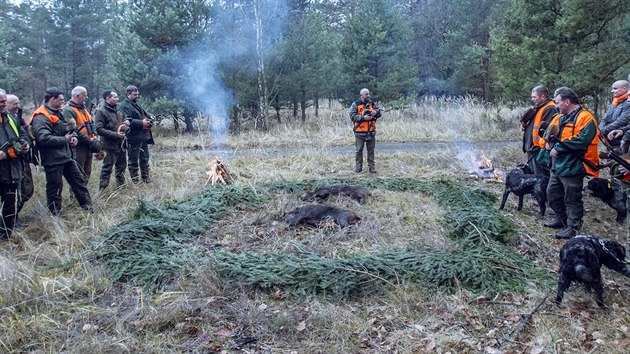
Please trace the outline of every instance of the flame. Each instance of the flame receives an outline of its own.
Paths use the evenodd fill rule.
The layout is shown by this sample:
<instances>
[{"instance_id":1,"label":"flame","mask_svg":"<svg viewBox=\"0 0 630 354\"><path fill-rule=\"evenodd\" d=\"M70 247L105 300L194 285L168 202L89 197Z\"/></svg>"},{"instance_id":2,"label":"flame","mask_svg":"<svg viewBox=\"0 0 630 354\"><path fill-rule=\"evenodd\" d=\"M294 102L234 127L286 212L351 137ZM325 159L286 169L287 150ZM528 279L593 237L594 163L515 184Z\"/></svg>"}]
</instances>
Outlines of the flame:
<instances>
[{"instance_id":1,"label":"flame","mask_svg":"<svg viewBox=\"0 0 630 354\"><path fill-rule=\"evenodd\" d=\"M484 151L480 150L479 152L471 152L471 158L473 166L475 169L474 173L479 177L488 178L494 178L496 181L503 182L504 178L504 173L501 171L493 167L492 162L486 155Z\"/></svg>"},{"instance_id":2,"label":"flame","mask_svg":"<svg viewBox=\"0 0 630 354\"><path fill-rule=\"evenodd\" d=\"M205 173L208 175L208 179L206 182L206 186L209 182L213 186L219 183L226 184L232 184L233 182L232 178L227 168L222 159L218 157L214 157L209 164L209 171Z\"/></svg>"},{"instance_id":3,"label":"flame","mask_svg":"<svg viewBox=\"0 0 630 354\"><path fill-rule=\"evenodd\" d=\"M475 165L475 167L481 169L492 168L492 162L485 154L483 150L479 150L481 151L477 153L471 153L472 155L472 160Z\"/></svg>"}]
</instances>

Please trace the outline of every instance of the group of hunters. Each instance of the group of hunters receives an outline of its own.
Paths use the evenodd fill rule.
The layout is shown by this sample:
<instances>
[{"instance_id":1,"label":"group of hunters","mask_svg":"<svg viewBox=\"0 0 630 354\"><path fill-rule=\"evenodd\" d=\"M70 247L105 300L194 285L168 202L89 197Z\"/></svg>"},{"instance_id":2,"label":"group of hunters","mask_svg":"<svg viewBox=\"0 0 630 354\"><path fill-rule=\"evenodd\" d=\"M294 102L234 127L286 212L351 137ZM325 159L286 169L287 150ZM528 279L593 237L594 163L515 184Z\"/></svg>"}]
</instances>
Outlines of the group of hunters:
<instances>
[{"instance_id":1,"label":"group of hunters","mask_svg":"<svg viewBox=\"0 0 630 354\"><path fill-rule=\"evenodd\" d=\"M118 93L110 89L103 92L104 103L93 114L86 104L89 95L84 87L78 86L71 91L71 98L66 104L63 92L54 86L46 90L43 104L36 109L30 117L23 117L18 96L0 90L0 199L2 203L2 223L0 227L0 239L10 238L14 228L25 227L18 220L19 212L34 193L34 184L30 164L41 165L45 170L47 207L53 215L59 215L62 209L62 177L65 178L82 209L92 212L92 200L87 186L92 170L93 156L104 159L98 187L101 191L108 187L111 175L114 168L117 187L125 186L125 169L129 170L132 182L150 183L148 144L153 144L152 133L153 119L138 103L139 92L137 86L129 85L125 92L126 98L119 104Z\"/></svg>"},{"instance_id":2,"label":"group of hunters","mask_svg":"<svg viewBox=\"0 0 630 354\"><path fill-rule=\"evenodd\" d=\"M45 169L47 206L52 214L57 215L61 212L62 176L66 179L80 206L87 210L92 210L92 202L87 183L90 178L93 154L105 155L99 183L99 190L107 189L113 169L118 187L125 185L125 169L129 170L132 182L150 183L148 145L153 143L151 131L154 119L138 104L139 90L131 84L125 91L125 99L119 104L118 93L110 89L103 92L104 103L92 114L85 104L88 98L87 90L80 86L73 88L70 102L64 103L64 93L53 87L46 90L43 104L34 111L30 118L23 117L18 97L0 90L0 194L3 222L0 226L0 238L8 238L16 224L20 210L33 194L33 180L30 164L41 164ZM527 154L528 164L533 173L549 177L547 199L556 216L545 222L543 226L560 229L554 237L564 239L575 237L582 226L584 211L582 197L583 180L588 175L598 178L599 172L596 167L599 163L598 145L601 137L619 154L627 153L630 146L630 126L629 80L619 80L612 84L613 100L601 122L580 105L578 97L574 91L566 87L556 89L552 98L544 85L533 88L531 98L534 105L520 118L523 131L523 151ZM366 147L369 173L376 173L374 153L376 141L376 123L382 112L370 98L370 90L362 88L359 99L353 102L349 110L355 138L355 172L360 173L363 168L363 152ZM630 172L621 165L619 177L630 176ZM630 221L630 200L627 200L628 210ZM625 183L630 190L630 183Z\"/></svg>"},{"instance_id":3,"label":"group of hunters","mask_svg":"<svg viewBox=\"0 0 630 354\"><path fill-rule=\"evenodd\" d=\"M544 222L545 227L560 229L554 236L560 240L575 237L582 226L584 210L582 197L583 183L586 176L598 177L599 156L598 149L600 138L606 140L607 146L620 156L630 159L627 154L630 143L630 103L628 99L630 74L627 80L619 80L613 83L612 90L613 100L603 118L598 122L595 116L581 106L577 94L568 87L559 87L551 97L546 86L538 86L532 89L531 98L533 105L520 119L523 132L523 152L527 154L528 164L532 173L548 177L549 181L546 192L549 205L556 215L552 219ZM370 98L370 91L365 88L360 91L360 98L350 106L349 115L352 122L355 138L355 173L361 173L363 166L363 151L366 146L369 173L376 173L374 154L377 119L381 117L381 112ZM619 173L616 177L622 180L624 187L630 190L630 171L619 165ZM628 212L629 236L630 234L630 197L626 201Z\"/></svg>"},{"instance_id":4,"label":"group of hunters","mask_svg":"<svg viewBox=\"0 0 630 354\"><path fill-rule=\"evenodd\" d=\"M600 158L598 147L601 140L617 156L627 160L630 143L630 104L628 100L629 86L628 80L617 80L612 86L613 99L604 117L598 122L595 116L582 107L575 92L567 87L557 88L552 97L544 85L533 88L531 98L534 105L520 118L523 132L523 152L527 154L528 164L533 173L549 177L549 181L546 192L549 205L556 215L543 223L545 227L560 229L554 236L559 239L568 239L574 237L582 227L584 210L582 197L583 183L586 176L599 177ZM625 190L630 187L625 181L630 174L623 166L618 166L619 171L611 175L621 180ZM630 208L627 217L630 225ZM630 198L625 203L630 207Z\"/></svg>"}]
</instances>

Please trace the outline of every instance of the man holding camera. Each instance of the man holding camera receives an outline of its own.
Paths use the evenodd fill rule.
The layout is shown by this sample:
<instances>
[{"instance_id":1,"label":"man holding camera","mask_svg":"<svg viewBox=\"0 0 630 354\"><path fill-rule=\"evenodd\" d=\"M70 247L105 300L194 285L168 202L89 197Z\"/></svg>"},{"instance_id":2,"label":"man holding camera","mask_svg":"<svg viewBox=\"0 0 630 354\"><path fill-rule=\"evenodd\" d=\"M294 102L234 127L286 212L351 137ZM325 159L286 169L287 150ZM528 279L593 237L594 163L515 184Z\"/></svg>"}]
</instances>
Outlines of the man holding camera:
<instances>
[{"instance_id":1,"label":"man holding camera","mask_svg":"<svg viewBox=\"0 0 630 354\"><path fill-rule=\"evenodd\" d=\"M363 151L365 146L367 146L367 154L369 173L376 173L374 156L376 127L376 120L382 116L380 110L370 99L370 91L366 88L360 89L360 97L357 101L353 102L349 110L349 116L353 123L353 129L355 137L355 173L361 173L363 164Z\"/></svg>"},{"instance_id":2,"label":"man holding camera","mask_svg":"<svg viewBox=\"0 0 630 354\"><path fill-rule=\"evenodd\" d=\"M149 153L148 144L152 140L151 129L153 125L153 119L145 110L140 107L138 103L139 92L136 86L131 85L126 88L126 98L119 105L119 110L124 114L125 118L129 123L129 132L127 133L128 153L128 167L132 182L137 183L140 181L138 174L139 170L143 182L148 183L152 182L149 173Z\"/></svg>"}]
</instances>

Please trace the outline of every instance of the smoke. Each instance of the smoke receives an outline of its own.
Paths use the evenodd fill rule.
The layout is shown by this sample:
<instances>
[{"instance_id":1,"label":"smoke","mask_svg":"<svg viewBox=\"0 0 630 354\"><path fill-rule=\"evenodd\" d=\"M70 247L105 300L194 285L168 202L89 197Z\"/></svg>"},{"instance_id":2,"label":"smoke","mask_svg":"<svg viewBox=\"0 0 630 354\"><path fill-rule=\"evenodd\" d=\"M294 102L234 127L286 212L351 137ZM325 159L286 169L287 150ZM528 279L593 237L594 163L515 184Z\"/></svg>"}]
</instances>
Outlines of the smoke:
<instances>
[{"instance_id":1,"label":"smoke","mask_svg":"<svg viewBox=\"0 0 630 354\"><path fill-rule=\"evenodd\" d=\"M210 8L211 18L209 26L203 38L188 47L181 61L182 66L179 71L185 76L182 87L183 92L196 107L209 118L209 126L213 145L223 145L227 140L231 109L241 99L234 89L239 86L238 78L249 75L254 75L256 71L256 22L252 3L245 3L216 1L211 3ZM286 0L251 0L255 3L260 3L260 11L262 27L264 55L268 55L280 37L289 11ZM235 79L225 74L238 73Z\"/></svg>"},{"instance_id":2,"label":"smoke","mask_svg":"<svg viewBox=\"0 0 630 354\"><path fill-rule=\"evenodd\" d=\"M459 140L454 143L456 147L458 152L458 158L464 167L469 171L475 170L478 166L475 164L473 156L474 156L474 152L472 144L467 141Z\"/></svg>"}]
</instances>

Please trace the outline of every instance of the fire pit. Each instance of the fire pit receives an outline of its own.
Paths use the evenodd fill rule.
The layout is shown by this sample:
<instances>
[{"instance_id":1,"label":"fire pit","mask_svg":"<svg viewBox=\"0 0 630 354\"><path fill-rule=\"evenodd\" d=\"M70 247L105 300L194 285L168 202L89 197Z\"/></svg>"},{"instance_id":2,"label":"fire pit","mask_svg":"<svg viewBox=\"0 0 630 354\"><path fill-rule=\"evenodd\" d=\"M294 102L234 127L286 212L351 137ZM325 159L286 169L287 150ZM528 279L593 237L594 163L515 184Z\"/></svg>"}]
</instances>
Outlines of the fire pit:
<instances>
[{"instance_id":1,"label":"fire pit","mask_svg":"<svg viewBox=\"0 0 630 354\"><path fill-rule=\"evenodd\" d=\"M487 158L483 151L476 153L471 153L471 157L473 169L469 171L469 177L478 179L483 180L489 182L503 182L505 174L505 172L494 168L491 160Z\"/></svg>"},{"instance_id":2,"label":"fire pit","mask_svg":"<svg viewBox=\"0 0 630 354\"><path fill-rule=\"evenodd\" d=\"M208 178L206 185L210 183L213 187L218 184L233 184L234 180L225 164L222 159L218 157L214 157L209 164L209 171L207 172Z\"/></svg>"}]
</instances>

